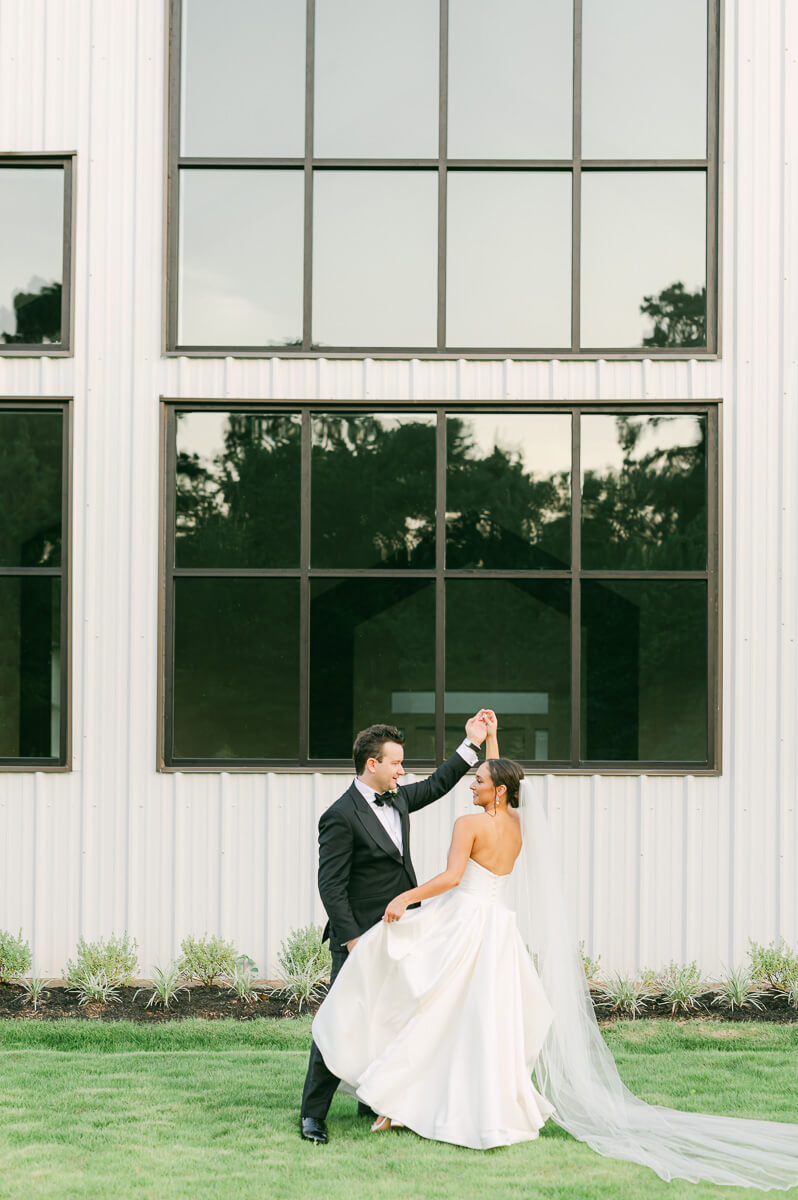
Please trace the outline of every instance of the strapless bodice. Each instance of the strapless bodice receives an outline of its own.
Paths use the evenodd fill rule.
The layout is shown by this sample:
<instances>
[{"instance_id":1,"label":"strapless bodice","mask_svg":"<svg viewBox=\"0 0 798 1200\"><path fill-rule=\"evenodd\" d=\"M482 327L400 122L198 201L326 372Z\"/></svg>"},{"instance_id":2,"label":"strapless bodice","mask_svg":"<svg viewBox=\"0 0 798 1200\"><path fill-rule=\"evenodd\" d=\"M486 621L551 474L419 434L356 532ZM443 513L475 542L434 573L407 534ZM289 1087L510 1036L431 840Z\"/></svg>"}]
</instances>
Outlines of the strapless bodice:
<instances>
[{"instance_id":1,"label":"strapless bodice","mask_svg":"<svg viewBox=\"0 0 798 1200\"><path fill-rule=\"evenodd\" d=\"M506 904L510 875L498 875L478 863L473 859L469 859L459 885L458 891L467 893L482 901L500 904Z\"/></svg>"}]
</instances>

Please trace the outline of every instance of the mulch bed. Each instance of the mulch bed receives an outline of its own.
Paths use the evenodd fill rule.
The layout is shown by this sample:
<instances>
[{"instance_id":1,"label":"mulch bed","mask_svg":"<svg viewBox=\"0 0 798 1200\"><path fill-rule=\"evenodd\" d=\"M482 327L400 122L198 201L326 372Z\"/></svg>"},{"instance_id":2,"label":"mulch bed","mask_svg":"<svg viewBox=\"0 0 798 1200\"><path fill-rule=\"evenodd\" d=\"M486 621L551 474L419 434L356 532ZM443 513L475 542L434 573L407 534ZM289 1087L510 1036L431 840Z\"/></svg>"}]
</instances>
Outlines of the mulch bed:
<instances>
[{"instance_id":1,"label":"mulch bed","mask_svg":"<svg viewBox=\"0 0 798 1200\"><path fill-rule=\"evenodd\" d=\"M167 1010L146 1004L153 990L146 982L138 981L130 986L120 988L120 1003L79 1005L77 995L65 987L62 981L54 981L40 1000L37 1011L25 1001L23 986L14 984L0 984L0 1019L18 1019L48 1021L68 1019L114 1021L121 1019L153 1024L193 1017L211 1020L230 1018L244 1021L259 1018L292 1018L298 1015L296 1008L280 991L269 994L280 985L266 982L257 985L258 1001L242 1001L229 993L226 987L189 984L187 993L182 993ZM761 1000L763 1010L726 1010L712 1004L714 993L708 992L700 997L698 1007L690 1014L672 1014L669 1008L661 1003L646 1009L644 1017L683 1021L695 1018L750 1022L798 1023L798 1009L789 1006L785 998L766 993ZM597 1018L602 1025L617 1020L617 1016L597 1004L602 994L592 989ZM315 1012L318 1003L302 1010Z\"/></svg>"},{"instance_id":2,"label":"mulch bed","mask_svg":"<svg viewBox=\"0 0 798 1200\"><path fill-rule=\"evenodd\" d=\"M251 1020L257 1017L294 1017L298 1015L296 1008L280 992L270 996L270 989L280 987L275 983L256 984L258 1001L241 1001L222 986L206 986L196 983L186 985L189 992L180 994L165 1012L160 1006L147 1007L153 988L145 981L135 981L129 986L119 988L119 1003L98 1004L90 1003L81 1005L76 994L59 981L55 981L47 989L46 995L39 999L37 1012L24 998L24 987L14 984L0 984L0 1019L23 1019L45 1021L69 1019L114 1021L123 1019L152 1024L192 1017L214 1020L228 1018ZM309 1009L315 1011L318 1003Z\"/></svg>"},{"instance_id":3,"label":"mulch bed","mask_svg":"<svg viewBox=\"0 0 798 1200\"><path fill-rule=\"evenodd\" d=\"M798 1009L789 1005L786 998L774 992L765 992L759 999L762 1009L749 1008L731 1010L712 1004L717 993L709 991L697 996L697 1005L689 1014L683 1013L673 1014L669 1005L661 1000L646 1007L642 1015L646 1018L657 1018L674 1020L682 1022L694 1019L751 1022L751 1021L788 1024L798 1022ZM590 987L597 1018L600 1024L609 1023L619 1019L620 1014L612 1014L601 1004L602 994L597 988Z\"/></svg>"}]
</instances>

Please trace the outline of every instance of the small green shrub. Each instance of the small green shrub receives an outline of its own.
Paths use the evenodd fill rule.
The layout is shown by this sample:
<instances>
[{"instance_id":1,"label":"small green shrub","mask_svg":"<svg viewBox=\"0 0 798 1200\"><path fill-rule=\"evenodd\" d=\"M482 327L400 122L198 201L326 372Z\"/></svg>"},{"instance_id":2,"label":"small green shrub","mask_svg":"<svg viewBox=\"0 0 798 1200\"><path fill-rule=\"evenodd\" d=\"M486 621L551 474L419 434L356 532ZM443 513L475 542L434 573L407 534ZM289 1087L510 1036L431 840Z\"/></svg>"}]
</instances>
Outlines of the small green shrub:
<instances>
[{"instance_id":1,"label":"small green shrub","mask_svg":"<svg viewBox=\"0 0 798 1200\"><path fill-rule=\"evenodd\" d=\"M614 1013L635 1019L645 1011L647 1005L651 1003L653 997L647 990L642 981L627 979L617 973L601 984L601 991L605 999L599 1001L599 1006L608 1008Z\"/></svg>"},{"instance_id":2,"label":"small green shrub","mask_svg":"<svg viewBox=\"0 0 798 1200\"><path fill-rule=\"evenodd\" d=\"M584 947L585 945L584 940L579 942L579 949L583 967L588 984L594 982L599 974L601 961L600 956L593 958L586 954Z\"/></svg>"},{"instance_id":3,"label":"small green shrub","mask_svg":"<svg viewBox=\"0 0 798 1200\"><path fill-rule=\"evenodd\" d=\"M196 979L206 986L211 986L217 978L234 976L237 953L232 943L215 936L211 937L206 935L201 938L185 937L181 943L181 955L178 961L178 968L181 976L186 979Z\"/></svg>"},{"instance_id":4,"label":"small green shrub","mask_svg":"<svg viewBox=\"0 0 798 1200\"><path fill-rule=\"evenodd\" d=\"M43 977L32 977L23 981L23 998L25 1002L32 1005L34 1011L38 1011L39 1004L43 997L49 994L47 990L47 986L51 981Z\"/></svg>"},{"instance_id":5,"label":"small green shrub","mask_svg":"<svg viewBox=\"0 0 798 1200\"><path fill-rule=\"evenodd\" d=\"M171 1003L177 1000L179 994L184 992L188 993L189 989L180 983L180 973L176 963L172 961L164 971L157 966L153 968L153 979L149 982L153 990L147 1003L147 1007L159 1005L165 1009L169 1008ZM141 992L146 992L149 988L139 988L134 995L134 1001Z\"/></svg>"},{"instance_id":6,"label":"small green shrub","mask_svg":"<svg viewBox=\"0 0 798 1200\"><path fill-rule=\"evenodd\" d=\"M22 937L21 929L16 937L9 932L0 929L0 983L6 983L13 982L25 975L30 968L32 961L30 946Z\"/></svg>"},{"instance_id":7,"label":"small green shrub","mask_svg":"<svg viewBox=\"0 0 798 1200\"><path fill-rule=\"evenodd\" d=\"M121 999L119 993L120 984L112 980L104 968L94 970L86 969L76 971L71 982L71 989L77 993L79 1004L84 1005L90 1003L119 1003Z\"/></svg>"},{"instance_id":8,"label":"small green shrub","mask_svg":"<svg viewBox=\"0 0 798 1200\"><path fill-rule=\"evenodd\" d=\"M699 997L706 989L695 960L684 966L672 961L658 976L657 983L662 995L662 999L670 1008L672 1015L678 1012L687 1013L699 1006Z\"/></svg>"},{"instance_id":9,"label":"small green shrub","mask_svg":"<svg viewBox=\"0 0 798 1200\"><path fill-rule=\"evenodd\" d=\"M278 954L278 974L282 986L271 990L271 994L281 993L301 1012L303 1006L320 999L324 993L323 985L330 977L332 961L328 943L322 941L322 928L311 925L291 932L282 942Z\"/></svg>"},{"instance_id":10,"label":"small green shrub","mask_svg":"<svg viewBox=\"0 0 798 1200\"><path fill-rule=\"evenodd\" d=\"M785 999L790 1007L798 1009L798 978L785 983L783 988L778 989L777 995Z\"/></svg>"},{"instance_id":11,"label":"small green shrub","mask_svg":"<svg viewBox=\"0 0 798 1200\"><path fill-rule=\"evenodd\" d=\"M241 1001L253 1003L259 1000L260 996L254 987L254 981L257 976L257 967L253 960L248 956L241 955L236 961L234 975L225 977L225 981L228 985L228 992L235 995Z\"/></svg>"},{"instance_id":12,"label":"small green shrub","mask_svg":"<svg viewBox=\"0 0 798 1200\"><path fill-rule=\"evenodd\" d=\"M736 1009L741 1010L747 1008L761 1011L764 1007L761 1000L765 993L759 988L750 971L744 967L730 969L723 977L721 983L713 988L715 994L711 1004L733 1011Z\"/></svg>"},{"instance_id":13,"label":"small green shrub","mask_svg":"<svg viewBox=\"0 0 798 1200\"><path fill-rule=\"evenodd\" d=\"M749 939L749 955L751 962L751 974L754 980L760 983L767 981L772 987L780 989L798 979L798 952L792 951L783 938L777 946L773 941L765 947Z\"/></svg>"},{"instance_id":14,"label":"small green shrub","mask_svg":"<svg viewBox=\"0 0 798 1200\"><path fill-rule=\"evenodd\" d=\"M640 979L644 989L648 992L655 993L659 987L659 973L652 968L643 968L640 975Z\"/></svg>"},{"instance_id":15,"label":"small green shrub","mask_svg":"<svg viewBox=\"0 0 798 1200\"><path fill-rule=\"evenodd\" d=\"M99 978L102 974L113 987L126 986L136 974L138 967L138 942L125 931L122 935L112 935L107 940L99 939L93 943L81 938L77 944L76 961L69 960L63 972L63 977L66 983L75 990L79 990L90 977Z\"/></svg>"}]
</instances>

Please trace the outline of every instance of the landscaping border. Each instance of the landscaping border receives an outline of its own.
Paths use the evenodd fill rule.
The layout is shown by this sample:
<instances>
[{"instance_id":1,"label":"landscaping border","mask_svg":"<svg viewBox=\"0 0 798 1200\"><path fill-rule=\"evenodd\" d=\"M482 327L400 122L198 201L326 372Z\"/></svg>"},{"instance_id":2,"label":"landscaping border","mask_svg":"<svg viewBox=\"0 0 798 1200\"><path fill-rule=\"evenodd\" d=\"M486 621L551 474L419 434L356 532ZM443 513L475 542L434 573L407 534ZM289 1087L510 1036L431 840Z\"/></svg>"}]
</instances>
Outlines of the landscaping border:
<instances>
[{"instance_id":1,"label":"landscaping border","mask_svg":"<svg viewBox=\"0 0 798 1200\"><path fill-rule=\"evenodd\" d=\"M254 990L257 999L238 999L226 985L207 986L197 983L187 983L185 992L172 1001L168 1009L147 1004L153 988L149 980L133 981L129 986L119 986L119 1002L81 1004L76 993L61 980L52 980L35 1008L26 998L24 985L16 983L0 983L0 1019L21 1019L39 1021L75 1020L130 1021L153 1024L192 1017L210 1020L231 1019L247 1021L259 1018L296 1018L300 1012L281 987L279 981L255 981ZM667 1002L656 998L645 1005L639 1016L683 1022L693 1020L752 1021L789 1024L798 1022L798 1009L775 989L767 989L760 996L761 1010L747 1007L731 1010L712 1004L718 992L711 990L699 994L689 1012L673 1012ZM593 985L591 992L597 1019L603 1025L629 1015L607 1009L605 992ZM315 1012L320 1001L302 1007L302 1012Z\"/></svg>"}]
</instances>

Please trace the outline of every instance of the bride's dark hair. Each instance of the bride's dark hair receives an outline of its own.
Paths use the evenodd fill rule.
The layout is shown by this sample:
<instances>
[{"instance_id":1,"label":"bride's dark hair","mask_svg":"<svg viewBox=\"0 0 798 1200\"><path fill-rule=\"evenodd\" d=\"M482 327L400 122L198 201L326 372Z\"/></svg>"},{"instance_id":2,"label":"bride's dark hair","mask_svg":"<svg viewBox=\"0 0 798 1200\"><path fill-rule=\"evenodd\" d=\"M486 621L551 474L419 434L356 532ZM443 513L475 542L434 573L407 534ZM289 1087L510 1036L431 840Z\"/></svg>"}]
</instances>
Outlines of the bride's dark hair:
<instances>
[{"instance_id":1,"label":"bride's dark hair","mask_svg":"<svg viewBox=\"0 0 798 1200\"><path fill-rule=\"evenodd\" d=\"M508 758L501 757L499 758L487 759L485 764L488 770L494 786L504 785L507 793L507 805L516 809L519 805L519 795L520 783L524 776L524 771L520 764Z\"/></svg>"}]
</instances>

